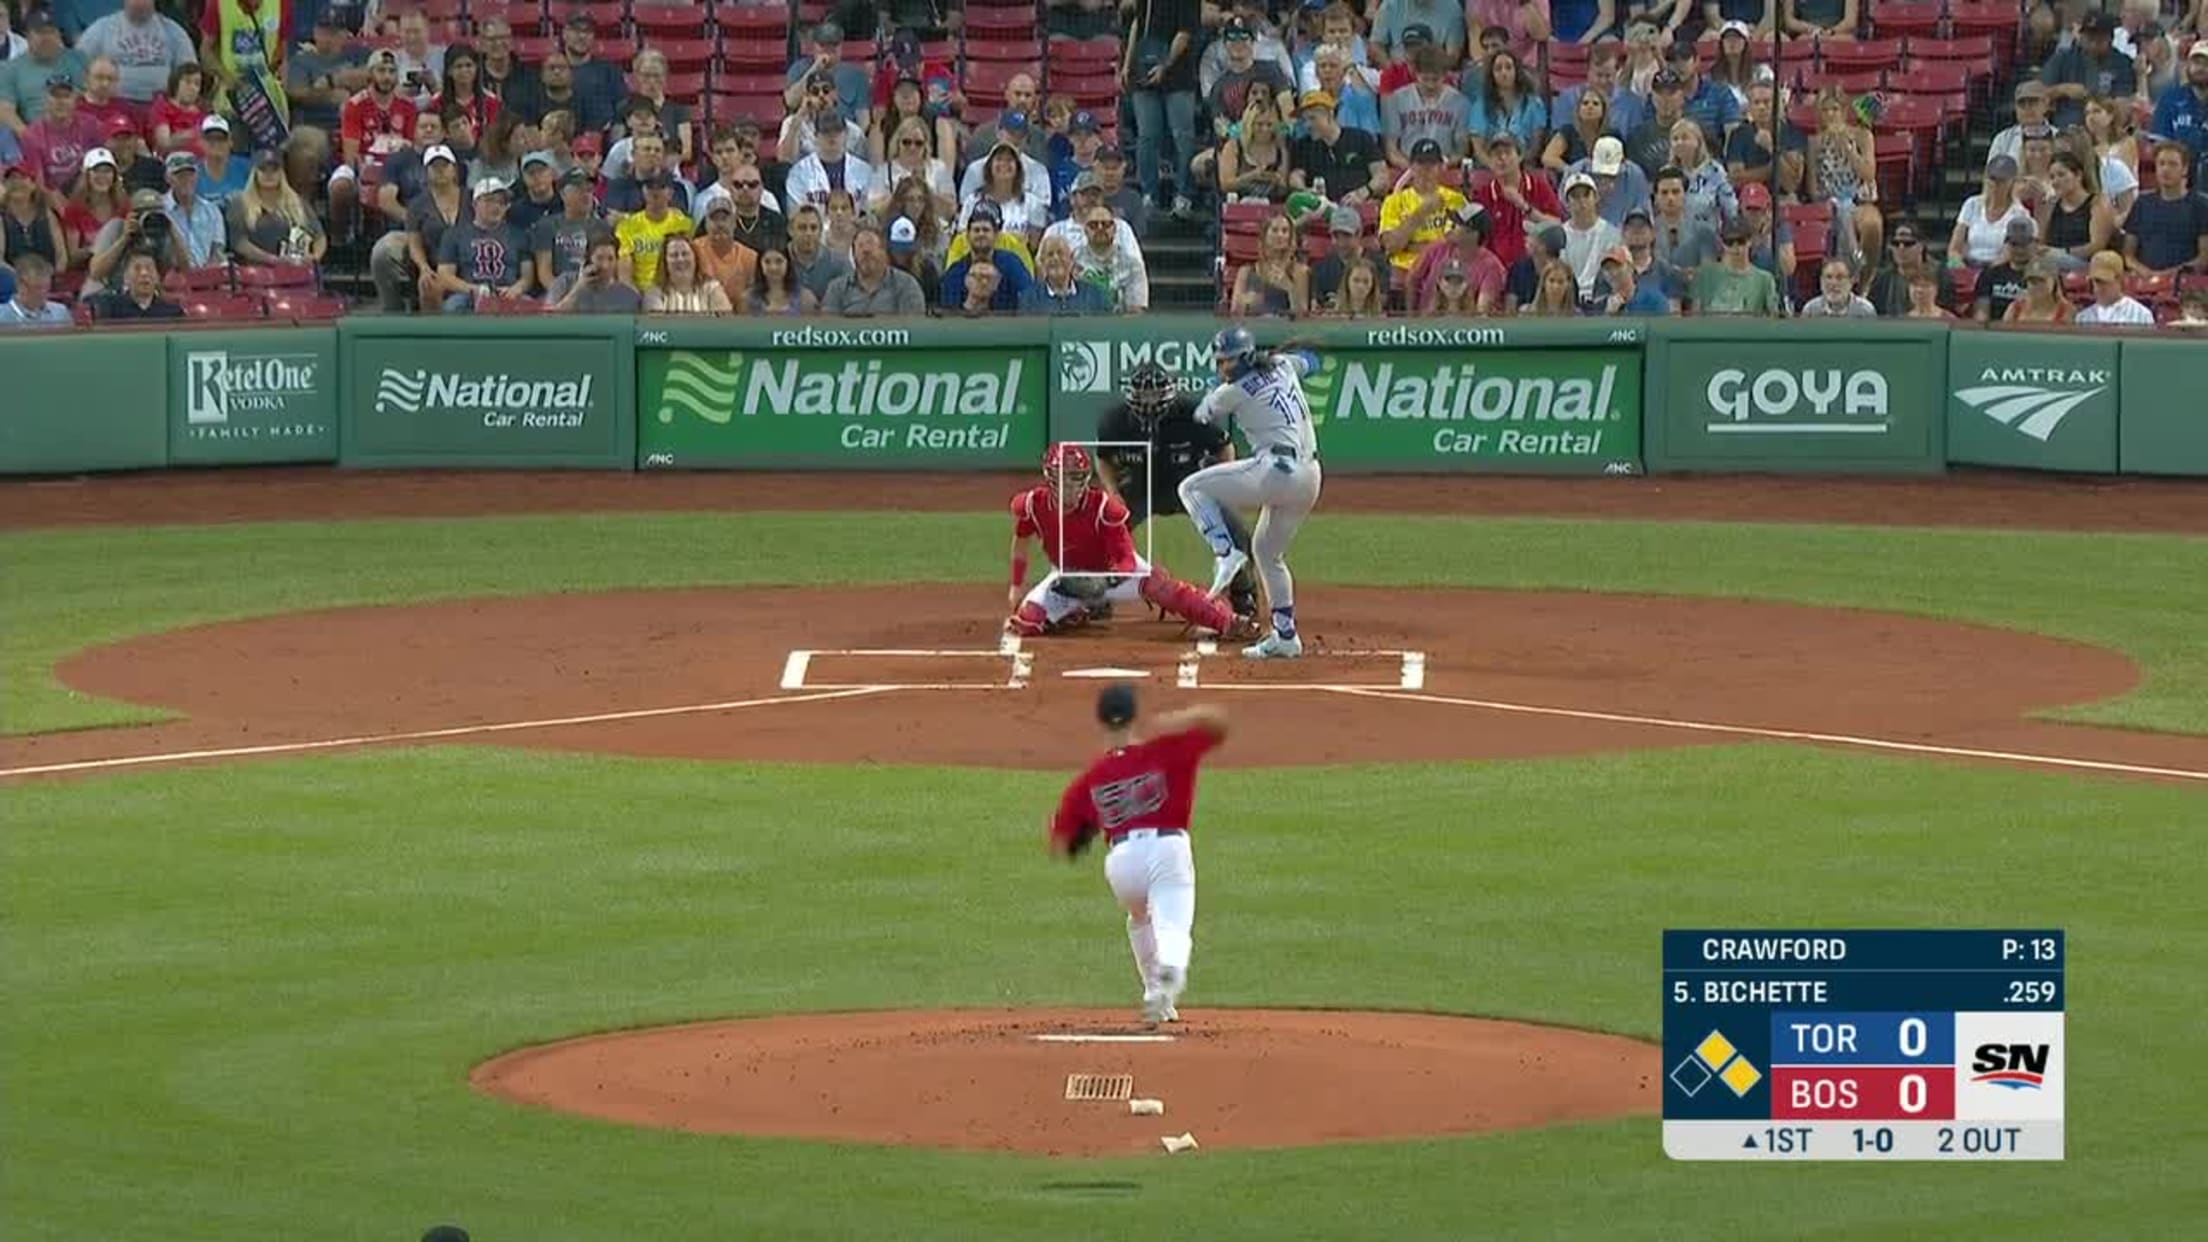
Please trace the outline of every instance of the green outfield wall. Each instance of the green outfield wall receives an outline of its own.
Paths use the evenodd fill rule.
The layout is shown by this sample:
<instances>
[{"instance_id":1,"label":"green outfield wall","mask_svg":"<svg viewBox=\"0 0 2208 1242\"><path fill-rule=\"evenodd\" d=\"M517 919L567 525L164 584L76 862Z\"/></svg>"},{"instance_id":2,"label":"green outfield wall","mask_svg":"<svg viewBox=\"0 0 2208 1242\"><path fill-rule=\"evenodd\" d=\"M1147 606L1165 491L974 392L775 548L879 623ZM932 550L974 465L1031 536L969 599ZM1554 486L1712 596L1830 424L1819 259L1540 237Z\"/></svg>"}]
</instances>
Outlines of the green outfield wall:
<instances>
[{"instance_id":1,"label":"green outfield wall","mask_svg":"<svg viewBox=\"0 0 2208 1242\"><path fill-rule=\"evenodd\" d=\"M1151 315L1113 318L798 322L743 319L364 317L333 327L0 335L0 473L27 474L280 462L337 462L347 466L647 469L994 470L1029 466L1052 440L1087 440L1136 367L1155 361L1195 394L1213 383L1212 316ZM1305 381L1330 471L1622 475L1687 471L1934 474L1956 463L2071 472L2208 475L2208 340L2169 334L2026 333L1909 322L1617 321L1613 320L1257 322L1262 343L1312 347L1320 365Z\"/></svg>"}]
</instances>

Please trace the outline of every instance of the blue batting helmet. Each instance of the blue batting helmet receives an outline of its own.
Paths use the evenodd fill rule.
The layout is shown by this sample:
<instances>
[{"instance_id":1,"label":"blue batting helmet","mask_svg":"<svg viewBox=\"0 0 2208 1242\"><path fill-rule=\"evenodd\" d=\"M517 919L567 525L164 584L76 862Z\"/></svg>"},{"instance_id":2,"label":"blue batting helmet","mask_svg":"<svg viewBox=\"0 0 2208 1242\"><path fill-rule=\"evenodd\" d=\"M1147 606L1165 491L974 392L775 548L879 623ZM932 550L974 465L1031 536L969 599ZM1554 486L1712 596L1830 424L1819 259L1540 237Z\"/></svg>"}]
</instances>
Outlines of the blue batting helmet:
<instances>
[{"instance_id":1,"label":"blue batting helmet","mask_svg":"<svg viewBox=\"0 0 2208 1242\"><path fill-rule=\"evenodd\" d=\"M1258 348L1253 336L1246 328L1230 327L1217 332L1213 342L1214 358L1230 378L1240 376L1257 356Z\"/></svg>"}]
</instances>

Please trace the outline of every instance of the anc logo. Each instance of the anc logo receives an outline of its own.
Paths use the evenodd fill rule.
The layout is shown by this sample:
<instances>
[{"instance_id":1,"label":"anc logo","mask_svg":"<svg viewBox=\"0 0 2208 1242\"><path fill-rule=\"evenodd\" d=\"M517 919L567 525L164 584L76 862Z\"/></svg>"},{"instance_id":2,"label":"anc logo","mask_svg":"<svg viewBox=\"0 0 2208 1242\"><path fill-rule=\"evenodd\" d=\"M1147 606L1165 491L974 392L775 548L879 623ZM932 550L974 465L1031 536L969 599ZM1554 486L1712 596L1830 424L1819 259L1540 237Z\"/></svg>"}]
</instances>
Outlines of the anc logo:
<instances>
[{"instance_id":1,"label":"anc logo","mask_svg":"<svg viewBox=\"0 0 2208 1242\"><path fill-rule=\"evenodd\" d=\"M1974 1053L1972 1082L1982 1082L2017 1090L2038 1090L2042 1088L2050 1054L2049 1044L1989 1043L1979 1045Z\"/></svg>"},{"instance_id":2,"label":"anc logo","mask_svg":"<svg viewBox=\"0 0 2208 1242\"><path fill-rule=\"evenodd\" d=\"M740 393L744 372L744 354L728 352L717 355L719 361L694 351L674 351L669 355L657 418L662 423L673 423L678 411L687 412L709 422L725 424L733 418Z\"/></svg>"}]
</instances>

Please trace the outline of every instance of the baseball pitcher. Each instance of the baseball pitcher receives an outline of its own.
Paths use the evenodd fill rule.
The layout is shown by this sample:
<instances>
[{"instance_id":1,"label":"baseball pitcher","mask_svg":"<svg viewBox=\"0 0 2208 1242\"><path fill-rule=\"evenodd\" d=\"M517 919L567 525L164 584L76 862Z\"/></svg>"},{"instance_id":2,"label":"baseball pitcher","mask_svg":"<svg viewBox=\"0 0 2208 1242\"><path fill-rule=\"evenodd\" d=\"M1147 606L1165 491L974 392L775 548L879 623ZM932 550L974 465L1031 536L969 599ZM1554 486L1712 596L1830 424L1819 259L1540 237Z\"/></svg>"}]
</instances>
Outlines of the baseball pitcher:
<instances>
[{"instance_id":1,"label":"baseball pitcher","mask_svg":"<svg viewBox=\"0 0 2208 1242\"><path fill-rule=\"evenodd\" d=\"M1292 579L1285 557L1297 529L1316 505L1321 485L1316 436L1300 377L1316 368L1316 356L1301 351L1260 351L1247 329L1222 329L1213 342L1220 383L1197 408L1195 420L1208 425L1234 424L1250 446L1250 457L1201 469L1180 482L1178 496L1217 559L1211 595L1221 595L1252 557L1234 546L1225 515L1235 507L1260 509L1251 547L1271 608L1271 632L1242 652L1251 659L1296 658L1303 649L1296 627Z\"/></svg>"},{"instance_id":2,"label":"baseball pitcher","mask_svg":"<svg viewBox=\"0 0 2208 1242\"><path fill-rule=\"evenodd\" d=\"M1044 484L1016 494L1009 505L1016 525L1012 537L1007 630L1026 637L1063 632L1095 619L1113 603L1147 602L1190 625L1219 634L1232 630L1236 619L1227 604L1145 562L1135 551L1127 508L1097 485L1093 460L1086 450L1075 444L1056 444L1047 452L1043 466ZM1026 589L1030 542L1039 539L1053 569L1032 590Z\"/></svg>"},{"instance_id":3,"label":"baseball pitcher","mask_svg":"<svg viewBox=\"0 0 2208 1242\"><path fill-rule=\"evenodd\" d=\"M1195 421L1197 401L1180 391L1172 375L1161 364L1146 362L1137 367L1128 380L1125 400L1114 404L1099 420L1098 438L1116 446L1099 448L1096 459L1102 485L1130 509L1130 528L1139 528L1150 516L1169 517L1184 512L1177 491L1182 481L1200 469L1235 459L1234 443L1224 427ZM1226 597L1238 619L1255 617L1257 610L1255 576L1247 564L1230 581ZM1233 511L1221 511L1234 548L1248 554L1251 545L1247 527ZM1145 447L1116 447L1140 443Z\"/></svg>"},{"instance_id":4,"label":"baseball pitcher","mask_svg":"<svg viewBox=\"0 0 2208 1242\"><path fill-rule=\"evenodd\" d=\"M1227 735L1225 716L1214 708L1196 707L1161 717L1139 737L1136 732L1137 700L1132 685L1107 687L1098 697L1097 716L1109 739L1109 749L1080 773L1064 791L1050 826L1049 846L1055 856L1077 859L1099 835L1106 839L1105 875L1116 900L1126 912L1127 934L1143 987L1142 1017L1148 1023L1179 1021L1177 1002L1185 986L1192 955L1195 908L1195 873L1189 835L1200 763Z\"/></svg>"}]
</instances>

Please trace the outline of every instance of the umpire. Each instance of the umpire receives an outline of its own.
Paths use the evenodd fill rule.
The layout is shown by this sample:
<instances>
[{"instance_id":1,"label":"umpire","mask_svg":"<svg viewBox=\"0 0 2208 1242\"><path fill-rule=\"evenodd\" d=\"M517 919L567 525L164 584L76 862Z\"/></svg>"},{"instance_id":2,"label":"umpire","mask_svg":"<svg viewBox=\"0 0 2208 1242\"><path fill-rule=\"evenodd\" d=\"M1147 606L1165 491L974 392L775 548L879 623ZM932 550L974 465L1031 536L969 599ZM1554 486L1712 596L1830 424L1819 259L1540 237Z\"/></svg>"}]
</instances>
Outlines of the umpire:
<instances>
[{"instance_id":1,"label":"umpire","mask_svg":"<svg viewBox=\"0 0 2208 1242\"><path fill-rule=\"evenodd\" d=\"M1199 470L1234 458L1233 444L1225 429L1196 421L1197 399L1181 391L1171 374L1160 364L1149 362L1139 365L1128 378L1126 400L1114 404L1100 419L1097 439L1147 445L1142 447L1099 447L1095 458L1105 483L1130 510L1130 528L1139 526L1151 516L1172 516L1183 512L1177 490L1182 480ZM1237 617L1253 617L1257 607L1255 577L1247 563L1230 584L1227 597ZM1248 554L1251 537L1240 516L1228 510L1224 515L1234 547Z\"/></svg>"}]
</instances>

